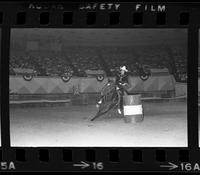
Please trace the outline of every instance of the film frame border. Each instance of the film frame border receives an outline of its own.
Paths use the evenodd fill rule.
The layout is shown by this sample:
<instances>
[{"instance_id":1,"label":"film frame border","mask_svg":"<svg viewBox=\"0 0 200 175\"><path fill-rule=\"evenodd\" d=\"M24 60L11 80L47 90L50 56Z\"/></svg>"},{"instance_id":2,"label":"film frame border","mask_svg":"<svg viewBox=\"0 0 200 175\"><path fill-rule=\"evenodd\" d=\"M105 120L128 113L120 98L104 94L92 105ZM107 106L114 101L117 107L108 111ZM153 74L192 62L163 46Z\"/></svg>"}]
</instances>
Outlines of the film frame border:
<instances>
[{"instance_id":1,"label":"film frame border","mask_svg":"<svg viewBox=\"0 0 200 175\"><path fill-rule=\"evenodd\" d=\"M149 11L141 11L143 18L143 23L138 25L132 25L132 12L135 12L130 4L137 4L134 2L121 3L120 10L116 11L120 13L120 23L115 25L109 25L109 15L111 11L92 10L96 15L96 24L92 25L87 25L86 20L88 10L78 11L79 4L83 5L86 3L52 3L53 5L63 4L64 9L53 9L41 10L28 8L30 3L14 3L12 4L4 2L0 8L0 26L2 34L1 57L1 65L3 65L1 70L2 80L2 86L1 93L3 94L1 112L2 144L1 151L2 157L1 162L14 162L16 170L9 169L12 171L87 171L170 171L167 169L162 168L158 165L170 162L177 164L190 162L193 166L197 162L200 155L198 144L198 88L198 72L194 65L198 65L198 31L200 27L200 21L197 20L200 16L199 3L194 4L168 3L154 3L148 2L144 4L156 5L161 4L166 5L166 25L156 25L156 13ZM158 29L165 28L182 28L187 29L188 33L188 113L187 118L188 124L188 147L129 147L123 148L119 147L114 148L108 147L61 147L39 147L35 148L27 147L10 147L10 142L9 129L10 125L9 116L9 71L10 33L12 28L34 28L40 28L114 28L154 28ZM80 161L93 162L103 162L104 168L100 170L88 168L84 169L78 169L71 165ZM74 12L74 23L69 25L63 25L62 16L64 11ZM40 25L39 12L50 12L50 16L49 24ZM180 25L180 13L189 13L189 23L184 25ZM19 11L23 17L24 12L26 13L25 18L26 22L21 24L16 24L16 16ZM66 150L67 154L73 156L67 162L63 161L63 150ZM18 156L25 154L25 161ZM48 3L36 3L39 5L41 4L49 6ZM182 171L176 169L173 171ZM109 154L111 159L109 159Z\"/></svg>"}]
</instances>

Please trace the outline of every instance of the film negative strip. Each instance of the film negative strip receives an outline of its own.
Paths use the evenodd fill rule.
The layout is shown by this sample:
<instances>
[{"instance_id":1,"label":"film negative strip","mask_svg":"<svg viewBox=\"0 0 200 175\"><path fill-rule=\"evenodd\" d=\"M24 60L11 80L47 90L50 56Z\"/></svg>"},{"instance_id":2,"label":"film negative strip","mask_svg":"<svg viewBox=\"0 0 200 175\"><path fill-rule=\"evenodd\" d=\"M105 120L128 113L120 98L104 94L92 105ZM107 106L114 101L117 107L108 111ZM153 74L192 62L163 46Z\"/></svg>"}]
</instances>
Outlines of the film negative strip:
<instances>
[{"instance_id":1,"label":"film negative strip","mask_svg":"<svg viewBox=\"0 0 200 175\"><path fill-rule=\"evenodd\" d=\"M1 137L0 160L0 172L17 171L55 171L80 172L84 171L101 172L119 171L130 172L148 171L173 172L200 172L200 121L198 113L198 100L200 89L198 76L200 31L200 3L118 2L61 2L0 2L1 74Z\"/></svg>"}]
</instances>

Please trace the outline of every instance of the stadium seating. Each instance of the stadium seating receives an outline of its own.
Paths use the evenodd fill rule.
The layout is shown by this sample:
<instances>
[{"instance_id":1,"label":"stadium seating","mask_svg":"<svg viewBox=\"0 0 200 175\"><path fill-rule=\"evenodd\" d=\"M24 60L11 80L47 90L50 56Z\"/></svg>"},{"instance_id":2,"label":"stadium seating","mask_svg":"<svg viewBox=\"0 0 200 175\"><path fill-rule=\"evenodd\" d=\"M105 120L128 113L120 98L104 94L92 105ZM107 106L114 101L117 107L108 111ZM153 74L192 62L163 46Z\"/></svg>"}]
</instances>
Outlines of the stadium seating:
<instances>
[{"instance_id":1,"label":"stadium seating","mask_svg":"<svg viewBox=\"0 0 200 175\"><path fill-rule=\"evenodd\" d=\"M19 56L12 56L10 59L10 74L13 75L16 73L13 70L13 68L22 68L31 69L35 70L37 76L59 76L67 72L72 72L73 74L73 71L69 64L68 63L66 58L62 57L45 57L37 56L35 57L31 56L27 57Z\"/></svg>"},{"instance_id":2,"label":"stadium seating","mask_svg":"<svg viewBox=\"0 0 200 175\"><path fill-rule=\"evenodd\" d=\"M69 72L76 76L86 76L85 70L104 70L108 74L114 75L114 74L120 65L126 65L132 73L136 73L135 62L138 61L144 65L148 65L149 68L169 68L170 73L174 73L175 78L177 81L186 82L187 80L187 62L186 55L181 47L173 47L171 50L173 57L172 59L168 52L165 48L161 48L157 46L139 46L132 48L115 47L111 47L103 48L105 47L70 48L66 49L64 53L58 54L52 53L36 53L28 55L22 54L12 54L10 60L10 65L9 67L10 75L15 75L14 68L24 68L31 69L35 70L37 76L60 76L65 73Z\"/></svg>"}]
</instances>

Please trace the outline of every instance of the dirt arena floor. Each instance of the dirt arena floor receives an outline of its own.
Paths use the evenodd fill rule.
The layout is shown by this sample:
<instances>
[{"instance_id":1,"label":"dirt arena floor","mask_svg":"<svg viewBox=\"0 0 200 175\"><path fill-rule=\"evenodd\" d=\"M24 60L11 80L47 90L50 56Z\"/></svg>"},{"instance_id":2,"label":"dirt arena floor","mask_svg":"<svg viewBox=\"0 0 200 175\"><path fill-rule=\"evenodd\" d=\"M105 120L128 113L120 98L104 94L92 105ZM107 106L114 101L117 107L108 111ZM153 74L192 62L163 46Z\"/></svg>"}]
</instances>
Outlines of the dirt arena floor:
<instances>
[{"instance_id":1,"label":"dirt arena floor","mask_svg":"<svg viewBox=\"0 0 200 175\"><path fill-rule=\"evenodd\" d=\"M93 105L79 106L69 106L71 105L52 107L42 107L14 108L10 108L11 132L11 146L24 146L37 147L41 146L64 147L187 147L187 102L178 102L173 101L169 102L143 102L144 110L144 122L134 124L132 123L125 123L123 117L121 117L114 112L104 116L92 122L90 120L98 110Z\"/></svg>"}]
</instances>

